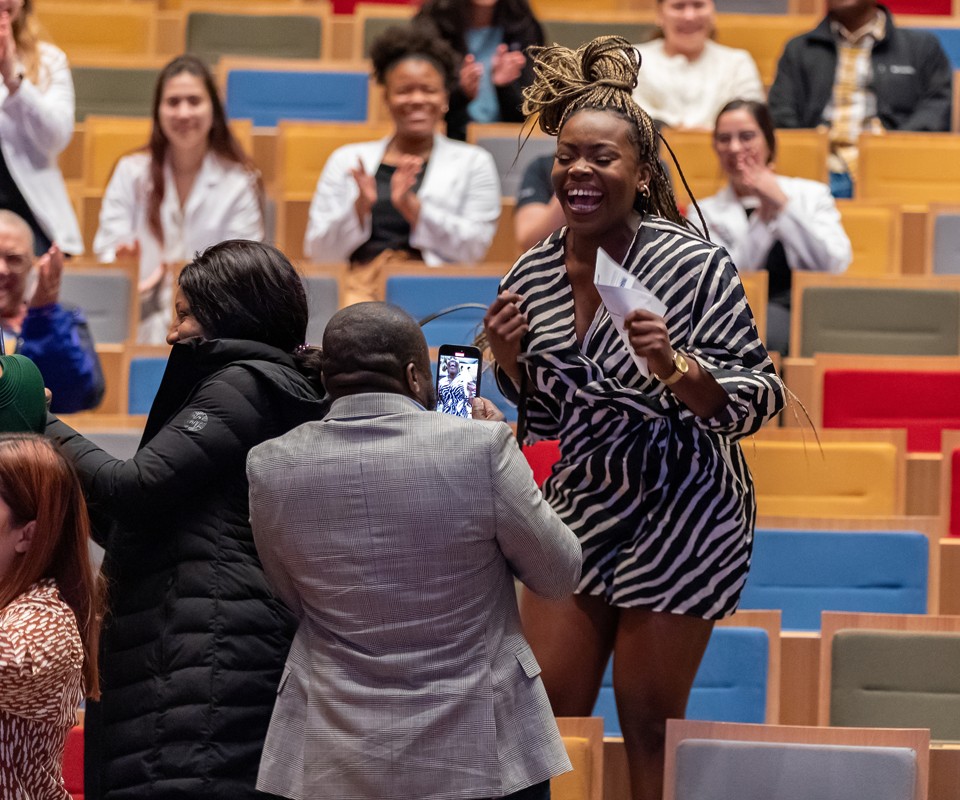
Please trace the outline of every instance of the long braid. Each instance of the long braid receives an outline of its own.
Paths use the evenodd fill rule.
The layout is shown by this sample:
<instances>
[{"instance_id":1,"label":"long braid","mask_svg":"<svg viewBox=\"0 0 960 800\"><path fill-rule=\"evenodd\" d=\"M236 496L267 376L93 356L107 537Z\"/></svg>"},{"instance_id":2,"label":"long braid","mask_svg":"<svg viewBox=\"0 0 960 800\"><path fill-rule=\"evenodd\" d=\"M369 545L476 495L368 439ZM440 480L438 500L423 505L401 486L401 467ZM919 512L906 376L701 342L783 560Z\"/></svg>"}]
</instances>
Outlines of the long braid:
<instances>
[{"instance_id":1,"label":"long braid","mask_svg":"<svg viewBox=\"0 0 960 800\"><path fill-rule=\"evenodd\" d=\"M549 135L557 136L571 115L586 108L615 112L632 124L631 137L638 147L640 158L651 168L650 195L647 205L648 211L683 225L691 224L679 212L671 183L663 168L659 155L659 141L664 140L650 116L634 101L632 93L636 85L641 62L640 55L627 39L619 36L604 35L574 50L559 45L531 48L527 51L534 60L534 82L524 90L523 113L529 118L536 116L540 128ZM667 145L685 187L690 192L686 180L671 148Z\"/></svg>"}]
</instances>

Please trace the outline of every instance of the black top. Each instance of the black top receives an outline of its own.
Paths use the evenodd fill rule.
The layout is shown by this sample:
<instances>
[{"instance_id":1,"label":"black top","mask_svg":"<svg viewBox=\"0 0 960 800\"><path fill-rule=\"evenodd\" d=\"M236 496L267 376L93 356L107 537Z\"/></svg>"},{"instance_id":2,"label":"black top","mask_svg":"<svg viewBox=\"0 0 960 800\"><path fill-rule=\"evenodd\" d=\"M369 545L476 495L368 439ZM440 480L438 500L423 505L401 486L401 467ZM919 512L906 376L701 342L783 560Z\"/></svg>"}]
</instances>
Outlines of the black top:
<instances>
[{"instance_id":1,"label":"black top","mask_svg":"<svg viewBox=\"0 0 960 800\"><path fill-rule=\"evenodd\" d=\"M422 260L421 253L410 245L410 226L407 221L393 205L390 198L390 184L397 167L380 163L376 175L377 199L372 208L372 228L370 238L353 252L349 259L351 263L367 264L385 250L395 250L409 252L415 259ZM427 167L426 162L416 178L413 188L414 194L419 191Z\"/></svg>"},{"instance_id":2,"label":"black top","mask_svg":"<svg viewBox=\"0 0 960 800\"><path fill-rule=\"evenodd\" d=\"M16 183L0 150L0 208L8 210L20 216L31 228L34 238L34 254L38 256L46 252L50 247L52 243L50 239L40 226L37 220Z\"/></svg>"},{"instance_id":3,"label":"black top","mask_svg":"<svg viewBox=\"0 0 960 800\"><path fill-rule=\"evenodd\" d=\"M764 268L768 273L768 301L790 308L792 279L792 272L789 266L785 249L783 243L777 238L767 255ZM748 219L756 209L752 208L744 208Z\"/></svg>"}]
</instances>

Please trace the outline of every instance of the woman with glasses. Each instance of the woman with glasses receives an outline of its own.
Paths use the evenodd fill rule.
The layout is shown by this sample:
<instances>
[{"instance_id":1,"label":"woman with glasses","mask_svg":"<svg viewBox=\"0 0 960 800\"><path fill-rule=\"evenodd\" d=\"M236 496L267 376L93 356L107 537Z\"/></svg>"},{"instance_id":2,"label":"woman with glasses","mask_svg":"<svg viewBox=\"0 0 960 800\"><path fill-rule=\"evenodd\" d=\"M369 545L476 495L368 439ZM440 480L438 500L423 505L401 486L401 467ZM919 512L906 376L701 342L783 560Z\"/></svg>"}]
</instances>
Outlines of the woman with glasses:
<instances>
[{"instance_id":1,"label":"woman with glasses","mask_svg":"<svg viewBox=\"0 0 960 800\"><path fill-rule=\"evenodd\" d=\"M713 140L715 151L728 183L719 193L699 202L711 239L726 249L740 272L767 270L769 275L768 320L766 340L767 350L788 353L790 299L793 269L838 273L845 271L852 258L850 242L842 226L839 212L827 185L806 179L780 176L775 171L776 141L772 119L766 104L739 98L726 104L717 116Z\"/></svg>"},{"instance_id":2,"label":"woman with glasses","mask_svg":"<svg viewBox=\"0 0 960 800\"><path fill-rule=\"evenodd\" d=\"M83 252L82 236L56 159L73 135L75 102L73 83L65 54L52 44L40 41L40 26L33 14L33 0L0 0L0 208L11 210L24 219L33 231L35 256L43 254L55 243L66 253L78 254Z\"/></svg>"}]
</instances>

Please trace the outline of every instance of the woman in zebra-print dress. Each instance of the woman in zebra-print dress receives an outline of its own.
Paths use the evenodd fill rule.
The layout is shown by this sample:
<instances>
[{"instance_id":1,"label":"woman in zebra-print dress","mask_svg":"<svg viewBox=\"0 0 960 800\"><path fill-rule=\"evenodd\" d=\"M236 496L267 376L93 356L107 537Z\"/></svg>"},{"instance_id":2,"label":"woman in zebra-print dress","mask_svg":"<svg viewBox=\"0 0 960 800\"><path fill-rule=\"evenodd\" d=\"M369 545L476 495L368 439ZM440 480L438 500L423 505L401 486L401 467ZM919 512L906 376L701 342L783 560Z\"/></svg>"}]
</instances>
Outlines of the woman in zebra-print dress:
<instances>
[{"instance_id":1,"label":"woman in zebra-print dress","mask_svg":"<svg viewBox=\"0 0 960 800\"><path fill-rule=\"evenodd\" d=\"M552 180L568 224L523 255L506 277L484 321L503 390L519 398L524 375L528 430L534 437L560 439L560 458L543 487L546 498L582 541L584 562L581 584L572 599L556 602L525 594L522 610L525 633L536 653L556 715L590 715L609 655L614 652L614 687L629 760L634 800L660 798L665 719L683 716L689 692L715 620L735 611L749 565L755 509L751 478L736 439L753 433L783 407L783 387L761 342L737 274L726 253L685 227L658 157L656 128L629 96L639 66L633 49L619 37L602 37L575 52L555 46L538 52L538 78L527 95L526 112L540 112L540 126L559 137ZM593 282L597 249L601 247L665 304L665 315L637 309L626 317L629 350L605 309ZM633 355L645 357L650 377L639 370Z\"/></svg>"}]
</instances>

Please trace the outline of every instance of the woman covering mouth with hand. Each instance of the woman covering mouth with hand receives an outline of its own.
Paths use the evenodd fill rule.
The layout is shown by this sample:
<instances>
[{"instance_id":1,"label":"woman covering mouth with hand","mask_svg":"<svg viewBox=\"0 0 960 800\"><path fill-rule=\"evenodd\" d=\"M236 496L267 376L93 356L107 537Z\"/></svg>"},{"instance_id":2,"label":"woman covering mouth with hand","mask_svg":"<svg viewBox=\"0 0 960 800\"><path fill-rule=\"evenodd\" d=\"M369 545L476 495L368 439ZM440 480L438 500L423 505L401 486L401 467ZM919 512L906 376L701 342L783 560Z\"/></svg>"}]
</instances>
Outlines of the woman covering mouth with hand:
<instances>
[{"instance_id":1,"label":"woman covering mouth with hand","mask_svg":"<svg viewBox=\"0 0 960 800\"><path fill-rule=\"evenodd\" d=\"M556 46L536 51L536 79L526 94L525 113L538 115L542 130L558 137L552 182L568 224L528 251L508 273L484 320L501 388L525 409L528 431L537 439L559 439L560 457L543 486L545 497L580 538L584 556L583 578L574 596L550 602L525 593L521 609L525 633L537 657L554 712L559 716L590 716L609 656L614 653L614 688L628 755L634 800L661 798L665 719L684 716L688 694L715 621L735 611L749 565L755 510L752 481L737 440L756 431L783 406L783 388L758 334L734 266L725 253L686 226L658 157L658 135L650 118L631 98L639 66L636 51L621 37L601 37L575 51ZM625 319L629 348L602 303L593 278L600 247L667 307L663 315L636 308ZM633 356L645 358L649 373L644 375Z\"/></svg>"}]
</instances>

